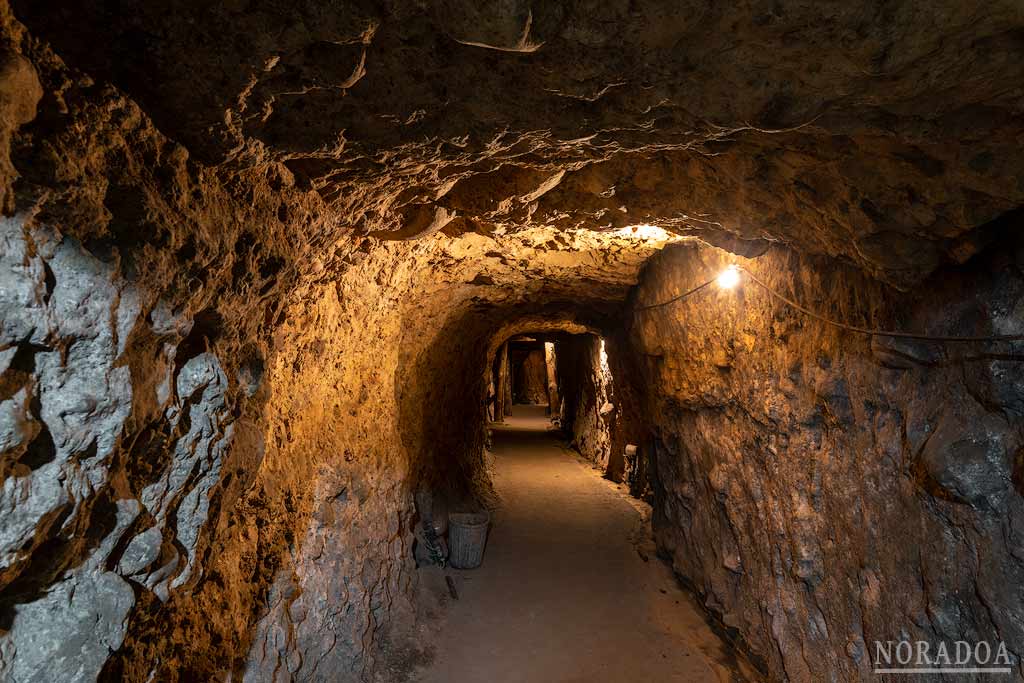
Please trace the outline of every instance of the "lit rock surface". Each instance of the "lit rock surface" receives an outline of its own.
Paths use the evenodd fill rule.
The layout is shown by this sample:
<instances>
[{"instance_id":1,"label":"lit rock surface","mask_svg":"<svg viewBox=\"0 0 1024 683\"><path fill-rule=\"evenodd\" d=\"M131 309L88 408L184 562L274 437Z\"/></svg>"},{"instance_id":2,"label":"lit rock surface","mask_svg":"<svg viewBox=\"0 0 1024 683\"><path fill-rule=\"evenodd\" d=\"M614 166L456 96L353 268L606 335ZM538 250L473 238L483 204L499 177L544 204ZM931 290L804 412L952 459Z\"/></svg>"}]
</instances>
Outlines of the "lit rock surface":
<instances>
[{"instance_id":1,"label":"lit rock surface","mask_svg":"<svg viewBox=\"0 0 1024 683\"><path fill-rule=\"evenodd\" d=\"M1014 362L1005 353L1022 345L942 345L853 335L806 320L748 280L735 291L707 291L670 307L632 312L629 339L642 361L640 382L654 389L645 407L656 426L646 446L654 451L655 535L677 570L696 585L710 610L741 635L774 678L796 681L870 680L875 640L1005 642L1018 674L1024 652L1024 604L1018 587L1024 578L1024 558L1019 551L1024 510L1020 476L1024 431ZM1024 288L1019 234L1015 258L998 254L975 265L973 272L936 277L915 297L893 301L864 277L776 249L745 264L775 288L815 302L831 315L876 326L957 335L1009 334L1024 331L1019 305ZM723 269L724 255L684 246L670 248L651 261L635 297L638 305L664 300ZM904 357L935 359L888 369L877 351L891 347Z\"/></svg>"}]
</instances>

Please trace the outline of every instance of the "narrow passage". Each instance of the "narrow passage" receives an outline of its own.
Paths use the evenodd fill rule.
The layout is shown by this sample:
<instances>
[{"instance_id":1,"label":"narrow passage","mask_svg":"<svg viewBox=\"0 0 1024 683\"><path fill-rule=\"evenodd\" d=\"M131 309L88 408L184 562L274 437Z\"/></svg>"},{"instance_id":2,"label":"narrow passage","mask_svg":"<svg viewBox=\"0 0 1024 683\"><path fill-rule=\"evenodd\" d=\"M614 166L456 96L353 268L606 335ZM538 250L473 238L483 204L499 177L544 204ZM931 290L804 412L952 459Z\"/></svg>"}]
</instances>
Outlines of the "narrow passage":
<instances>
[{"instance_id":1,"label":"narrow passage","mask_svg":"<svg viewBox=\"0 0 1024 683\"><path fill-rule=\"evenodd\" d=\"M670 570L654 556L642 504L625 496L547 431L542 407L517 405L505 425L495 425L493 479L502 504L494 513L483 566L474 570L444 569L456 582L460 599L447 601L434 631L433 660L413 678L422 681L543 681L547 682L662 681L714 682L745 681L728 655L729 647L711 630L689 596L679 588ZM443 592L443 572L431 567L430 590Z\"/></svg>"}]
</instances>

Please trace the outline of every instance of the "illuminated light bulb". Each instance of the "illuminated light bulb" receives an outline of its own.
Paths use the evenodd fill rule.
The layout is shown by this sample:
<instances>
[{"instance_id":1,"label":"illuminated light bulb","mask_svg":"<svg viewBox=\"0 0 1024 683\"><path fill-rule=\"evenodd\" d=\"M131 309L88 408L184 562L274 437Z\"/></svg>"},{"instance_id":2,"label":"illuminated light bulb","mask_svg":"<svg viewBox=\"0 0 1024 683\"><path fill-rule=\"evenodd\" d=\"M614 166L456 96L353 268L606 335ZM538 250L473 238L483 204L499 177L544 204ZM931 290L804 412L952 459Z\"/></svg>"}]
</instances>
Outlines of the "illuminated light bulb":
<instances>
[{"instance_id":1,"label":"illuminated light bulb","mask_svg":"<svg viewBox=\"0 0 1024 683\"><path fill-rule=\"evenodd\" d=\"M667 240L670 236L668 232L656 226L650 225L638 225L633 228L637 236L643 239Z\"/></svg>"},{"instance_id":2,"label":"illuminated light bulb","mask_svg":"<svg viewBox=\"0 0 1024 683\"><path fill-rule=\"evenodd\" d=\"M719 274L716 279L716 282L719 287L723 289L730 289L736 286L740 280L740 276L738 268L733 265L731 265Z\"/></svg>"},{"instance_id":3,"label":"illuminated light bulb","mask_svg":"<svg viewBox=\"0 0 1024 683\"><path fill-rule=\"evenodd\" d=\"M674 237L672 234L657 226L645 224L629 226L615 230L613 234L620 237L632 238L647 241L668 241Z\"/></svg>"}]
</instances>

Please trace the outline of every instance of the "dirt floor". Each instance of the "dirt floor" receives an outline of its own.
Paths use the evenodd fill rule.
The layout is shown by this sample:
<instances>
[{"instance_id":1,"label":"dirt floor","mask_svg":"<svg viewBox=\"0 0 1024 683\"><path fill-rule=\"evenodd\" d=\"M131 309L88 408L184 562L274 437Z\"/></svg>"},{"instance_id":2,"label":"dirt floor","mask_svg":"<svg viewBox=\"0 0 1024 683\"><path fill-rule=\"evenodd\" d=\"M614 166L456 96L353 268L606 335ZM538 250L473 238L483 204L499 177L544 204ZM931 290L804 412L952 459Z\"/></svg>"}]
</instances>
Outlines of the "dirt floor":
<instances>
[{"instance_id":1,"label":"dirt floor","mask_svg":"<svg viewBox=\"0 0 1024 683\"><path fill-rule=\"evenodd\" d=\"M689 594L681 590L668 567L654 556L645 506L602 477L549 432L542 406L518 406L505 425L495 425L493 443L493 479L502 503L493 513L483 566L475 570L422 568L420 588L431 618L420 624L420 642L427 655L408 676L413 681L543 681L547 682L646 681L730 682L754 680L705 620ZM453 578L459 599L449 597L444 575Z\"/></svg>"}]
</instances>

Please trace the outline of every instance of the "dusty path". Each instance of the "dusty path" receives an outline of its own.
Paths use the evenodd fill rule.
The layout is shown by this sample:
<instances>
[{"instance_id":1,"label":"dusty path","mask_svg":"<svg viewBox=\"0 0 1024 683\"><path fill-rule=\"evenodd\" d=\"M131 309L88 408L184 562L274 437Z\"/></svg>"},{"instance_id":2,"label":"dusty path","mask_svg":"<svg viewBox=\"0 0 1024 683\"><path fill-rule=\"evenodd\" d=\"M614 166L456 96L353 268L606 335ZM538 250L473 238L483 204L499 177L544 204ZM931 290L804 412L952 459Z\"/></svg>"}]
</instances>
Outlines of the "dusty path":
<instances>
[{"instance_id":1,"label":"dusty path","mask_svg":"<svg viewBox=\"0 0 1024 683\"><path fill-rule=\"evenodd\" d=\"M502 503L494 517L483 566L473 571L445 570L455 580L460 600L445 599L440 620L431 626L433 661L411 677L419 681L472 682L743 681L728 664L727 650L677 584L668 568L656 558L643 559L632 539L644 534L641 512L613 485L561 447L556 438L544 431L547 423L541 411L517 405L515 417L494 431L494 482ZM442 593L444 572L436 568L424 575L423 589Z\"/></svg>"}]
</instances>

